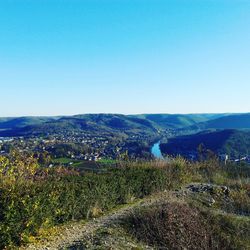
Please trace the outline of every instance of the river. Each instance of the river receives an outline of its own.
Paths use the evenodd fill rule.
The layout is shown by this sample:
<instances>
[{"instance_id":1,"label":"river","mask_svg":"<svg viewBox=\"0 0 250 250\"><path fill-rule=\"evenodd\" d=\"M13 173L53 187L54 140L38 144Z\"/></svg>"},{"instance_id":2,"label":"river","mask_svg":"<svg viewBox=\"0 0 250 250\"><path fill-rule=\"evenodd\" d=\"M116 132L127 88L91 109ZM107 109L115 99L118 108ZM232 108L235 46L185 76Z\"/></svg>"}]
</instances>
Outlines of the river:
<instances>
[{"instance_id":1,"label":"river","mask_svg":"<svg viewBox=\"0 0 250 250\"><path fill-rule=\"evenodd\" d=\"M160 159L164 159L164 158L161 151L160 146L160 141L156 143L152 146L151 151L151 152L155 158Z\"/></svg>"}]
</instances>

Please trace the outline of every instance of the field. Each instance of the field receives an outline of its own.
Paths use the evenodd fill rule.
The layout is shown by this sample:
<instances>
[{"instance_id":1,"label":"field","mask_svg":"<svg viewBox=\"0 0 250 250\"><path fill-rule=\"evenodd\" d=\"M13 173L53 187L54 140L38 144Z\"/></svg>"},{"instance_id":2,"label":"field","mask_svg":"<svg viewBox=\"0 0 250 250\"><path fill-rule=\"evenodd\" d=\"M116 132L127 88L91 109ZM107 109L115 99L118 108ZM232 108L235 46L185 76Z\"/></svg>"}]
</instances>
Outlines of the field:
<instances>
[{"instance_id":1,"label":"field","mask_svg":"<svg viewBox=\"0 0 250 250\"><path fill-rule=\"evenodd\" d=\"M116 161L107 159L107 160L92 161L76 160L69 158L55 158L57 159L53 159L53 163L57 165L62 165L77 169L77 170L82 171L99 171L116 163L114 162Z\"/></svg>"}]
</instances>

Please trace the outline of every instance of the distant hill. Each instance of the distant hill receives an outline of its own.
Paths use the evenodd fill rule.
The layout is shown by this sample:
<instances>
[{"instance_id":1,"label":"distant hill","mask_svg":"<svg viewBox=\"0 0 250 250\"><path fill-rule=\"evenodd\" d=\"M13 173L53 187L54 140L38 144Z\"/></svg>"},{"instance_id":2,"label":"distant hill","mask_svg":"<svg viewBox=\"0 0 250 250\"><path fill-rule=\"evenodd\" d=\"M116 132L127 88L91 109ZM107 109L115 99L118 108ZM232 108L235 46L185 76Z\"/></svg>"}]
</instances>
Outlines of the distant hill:
<instances>
[{"instance_id":1,"label":"distant hill","mask_svg":"<svg viewBox=\"0 0 250 250\"><path fill-rule=\"evenodd\" d=\"M40 123L38 121L34 124L27 126L16 126L4 131L0 131L0 136L20 136L43 135L52 134L60 132L62 133L67 132L78 132L80 131L118 133L116 132L125 133L144 133L156 133L157 130L152 122L142 118L132 117L116 114L87 114L85 115L80 115L65 117L48 121L46 120Z\"/></svg>"},{"instance_id":2,"label":"distant hill","mask_svg":"<svg viewBox=\"0 0 250 250\"><path fill-rule=\"evenodd\" d=\"M207 121L219 115L214 114L172 115L168 114L156 114L134 115L106 114L83 114L85 115L80 115L60 117L31 117L9 118L0 118L0 136L11 136L36 135L52 133L59 131L76 131L80 130L93 131L105 131L109 132L116 131L129 131L133 130L135 132L141 131L154 133L158 130L163 130L167 128L175 129L193 125L202 121Z\"/></svg>"},{"instance_id":3,"label":"distant hill","mask_svg":"<svg viewBox=\"0 0 250 250\"><path fill-rule=\"evenodd\" d=\"M202 129L200 130L209 129L250 129L250 113L245 113L247 114L233 114L225 116L219 117L215 119L210 120L193 125L191 128Z\"/></svg>"},{"instance_id":4,"label":"distant hill","mask_svg":"<svg viewBox=\"0 0 250 250\"><path fill-rule=\"evenodd\" d=\"M171 155L187 155L193 152L197 152L197 149L200 144L203 144L206 149L209 149L218 154L227 154L233 157L238 157L244 155L248 155L250 152L250 131L241 131L237 130L227 129L228 130L214 131L207 131L198 133L193 135L181 136L174 138L169 139L167 143L161 144L161 149L163 153Z\"/></svg>"},{"instance_id":5,"label":"distant hill","mask_svg":"<svg viewBox=\"0 0 250 250\"><path fill-rule=\"evenodd\" d=\"M235 129L250 128L250 114L167 114L152 114L132 115L110 114L86 114L81 115L58 117L31 117L9 118L0 118L0 136L23 136L38 135L51 134L59 132L75 132L80 131L116 133L134 133L153 134L168 129L185 130L191 133L195 131L200 131L212 128L213 129Z\"/></svg>"},{"instance_id":6,"label":"distant hill","mask_svg":"<svg viewBox=\"0 0 250 250\"><path fill-rule=\"evenodd\" d=\"M219 117L225 116L227 114L141 114L143 115L138 115L137 117L146 119L152 121L159 126L166 129L169 128L175 129L180 128L182 128L194 125L198 123L206 122L212 119L215 119Z\"/></svg>"},{"instance_id":7,"label":"distant hill","mask_svg":"<svg viewBox=\"0 0 250 250\"><path fill-rule=\"evenodd\" d=\"M40 124L58 119L57 117L16 117L12 118L0 118L0 129L8 129L19 128L31 125L35 125Z\"/></svg>"}]
</instances>

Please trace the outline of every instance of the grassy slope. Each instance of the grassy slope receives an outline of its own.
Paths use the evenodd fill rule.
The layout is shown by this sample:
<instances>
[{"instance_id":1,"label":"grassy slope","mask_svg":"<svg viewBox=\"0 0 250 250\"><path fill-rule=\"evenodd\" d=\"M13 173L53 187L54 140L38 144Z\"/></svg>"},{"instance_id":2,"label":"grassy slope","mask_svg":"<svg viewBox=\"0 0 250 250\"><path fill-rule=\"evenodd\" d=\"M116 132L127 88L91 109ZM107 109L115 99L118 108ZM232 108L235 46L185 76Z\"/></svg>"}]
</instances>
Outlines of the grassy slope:
<instances>
[{"instance_id":1,"label":"grassy slope","mask_svg":"<svg viewBox=\"0 0 250 250\"><path fill-rule=\"evenodd\" d=\"M249 237L250 231L250 218L247 216L239 216L236 210L232 213L225 213L221 204L225 199L224 194L217 194L201 193L203 194L188 193L184 188L174 192L170 191L156 194L127 205L121 206L94 220L86 221L79 223L71 223L56 229L56 234L49 237L49 241L38 242L36 249L44 247L60 249L106 249L110 248L117 249L157 249L161 248L178 249L247 249L250 245ZM212 198L216 198L216 204L211 207L209 207L203 202ZM32 244L30 247L24 249L34 249ZM188 194L184 196L185 191Z\"/></svg>"},{"instance_id":2,"label":"grassy slope","mask_svg":"<svg viewBox=\"0 0 250 250\"><path fill-rule=\"evenodd\" d=\"M250 196L249 169L239 168L237 173L232 165L219 170L217 166L212 166L212 162L208 163L201 164L199 168L203 168L207 171L200 180L206 181L209 176L210 182L214 185L213 191L198 192L189 192L188 185L174 192L170 191L157 194L145 199L139 206L135 206L127 215L103 226L96 229L91 236L84 235L77 243L71 245L69 249L79 249L86 247L89 249L100 249L112 247L116 249L125 249L124 241L128 245L132 246L136 249L228 249L250 249ZM224 184L231 189L230 194L223 193ZM208 202L212 199L216 202L212 205Z\"/></svg>"},{"instance_id":3,"label":"grassy slope","mask_svg":"<svg viewBox=\"0 0 250 250\"><path fill-rule=\"evenodd\" d=\"M231 165L225 166L212 159L208 162L204 162L192 164L179 158L171 163L157 162L141 163L140 167L146 170L145 175L149 166L162 170L168 184L164 192L154 193L143 199L145 202L136 207L130 204L137 197L129 196L125 203L118 205L117 209L111 208L104 217L99 203L95 203L95 207L92 208L93 217L102 216L98 219L90 220L86 225L79 223L63 227L63 231L59 231L60 236L54 237L48 246L55 244L71 247L68 249L81 249L85 247L89 249L100 249L112 247L116 249L122 249L132 247L145 250L148 244L153 250L163 246L172 249L181 249L185 247L189 249L248 249L249 245L250 211L250 199L249 166L243 166ZM190 182L212 183L214 188L203 192L191 192L188 188ZM140 182L143 175L134 172L129 180L129 188L133 182ZM125 172L127 175L126 165L138 167L138 163L125 163ZM229 195L222 190L225 185L230 189ZM129 213L123 213L124 206ZM210 199L216 200L211 206ZM78 243L72 243L72 237ZM145 185L142 190L146 189Z\"/></svg>"}]
</instances>

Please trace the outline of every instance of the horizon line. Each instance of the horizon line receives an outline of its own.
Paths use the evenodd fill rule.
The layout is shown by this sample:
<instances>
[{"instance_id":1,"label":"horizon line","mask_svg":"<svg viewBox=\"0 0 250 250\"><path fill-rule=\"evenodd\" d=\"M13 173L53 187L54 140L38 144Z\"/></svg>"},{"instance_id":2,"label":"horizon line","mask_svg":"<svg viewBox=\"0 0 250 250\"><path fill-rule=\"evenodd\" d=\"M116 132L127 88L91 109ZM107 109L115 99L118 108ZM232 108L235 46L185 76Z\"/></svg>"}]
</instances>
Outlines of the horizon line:
<instances>
[{"instance_id":1,"label":"horizon line","mask_svg":"<svg viewBox=\"0 0 250 250\"><path fill-rule=\"evenodd\" d=\"M148 115L207 115L226 114L230 115L243 114L249 114L250 112L203 112L205 113L200 112L194 113L196 112L186 113L133 113L122 113L104 112L95 112L91 113L83 113L73 114L55 115L23 115L5 116L0 116L0 118L15 118L42 117L70 117L82 115L120 115L129 116Z\"/></svg>"}]
</instances>

